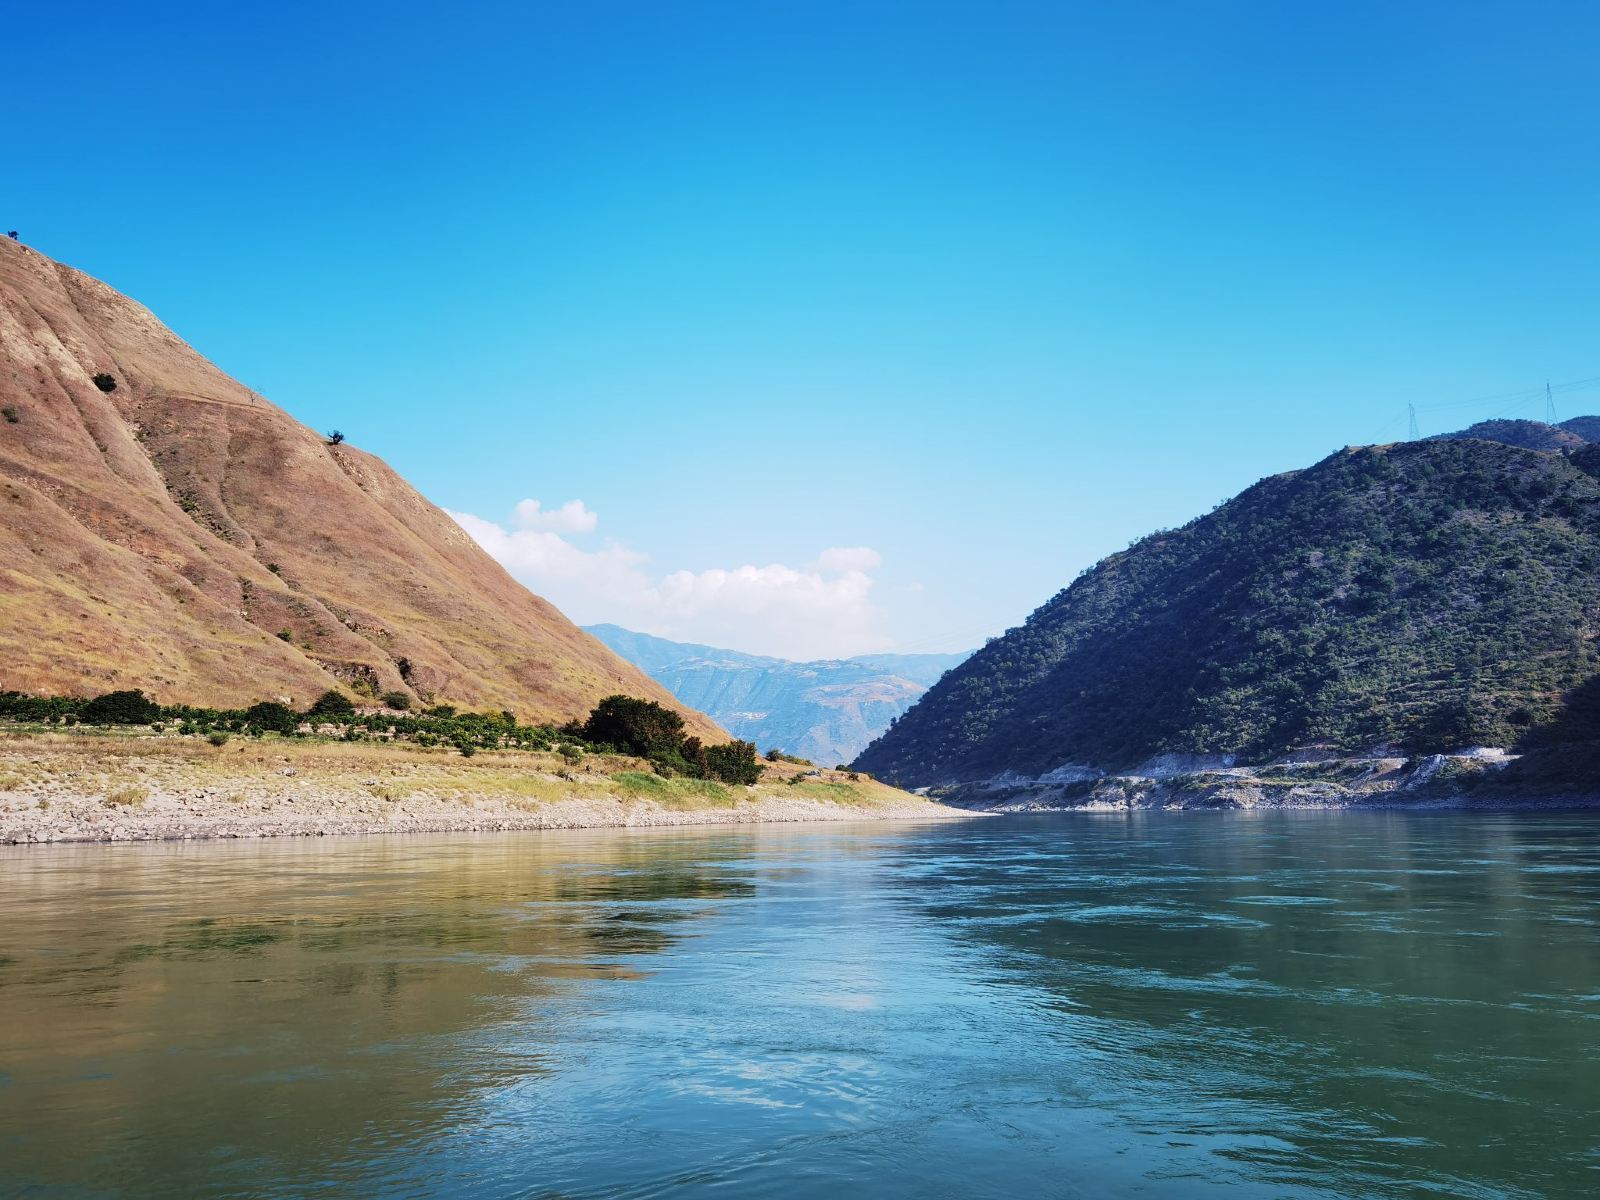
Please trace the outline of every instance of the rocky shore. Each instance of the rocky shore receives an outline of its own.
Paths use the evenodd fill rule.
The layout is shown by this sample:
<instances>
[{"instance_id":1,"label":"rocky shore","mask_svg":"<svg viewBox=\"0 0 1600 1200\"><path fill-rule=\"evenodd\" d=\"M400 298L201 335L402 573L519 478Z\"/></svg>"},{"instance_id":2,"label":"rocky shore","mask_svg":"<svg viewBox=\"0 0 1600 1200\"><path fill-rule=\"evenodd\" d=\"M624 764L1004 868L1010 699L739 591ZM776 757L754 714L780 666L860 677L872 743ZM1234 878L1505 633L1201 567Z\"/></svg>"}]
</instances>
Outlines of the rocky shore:
<instances>
[{"instance_id":1,"label":"rocky shore","mask_svg":"<svg viewBox=\"0 0 1600 1200\"><path fill-rule=\"evenodd\" d=\"M1385 746L1353 755L1321 750L1292 755L1262 764L1242 764L1224 755L1163 755L1120 775L1069 763L1036 777L1007 772L992 778L918 790L944 803L980 812L1121 811L1144 809L1498 809L1600 807L1600 780L1594 793L1572 788L1523 788L1513 767L1519 758L1498 747L1472 747L1456 753L1410 756Z\"/></svg>"},{"instance_id":2,"label":"rocky shore","mask_svg":"<svg viewBox=\"0 0 1600 1200\"><path fill-rule=\"evenodd\" d=\"M240 739L217 747L195 738L44 735L0 738L0 843L161 840L807 821L948 819L969 814L861 777L784 763L769 765L759 785L743 787L655 776L638 759L594 755L576 767L552 755L494 751L466 759L452 751L405 746Z\"/></svg>"}]
</instances>

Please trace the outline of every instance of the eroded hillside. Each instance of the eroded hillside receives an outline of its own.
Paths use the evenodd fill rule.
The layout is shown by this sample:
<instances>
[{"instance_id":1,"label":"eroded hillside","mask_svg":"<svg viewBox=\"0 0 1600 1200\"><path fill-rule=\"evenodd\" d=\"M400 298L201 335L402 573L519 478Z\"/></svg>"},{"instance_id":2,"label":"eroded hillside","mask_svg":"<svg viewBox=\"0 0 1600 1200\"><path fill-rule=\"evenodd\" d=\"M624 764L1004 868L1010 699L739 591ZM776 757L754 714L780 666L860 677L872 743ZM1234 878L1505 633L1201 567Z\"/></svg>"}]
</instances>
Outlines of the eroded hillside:
<instances>
[{"instance_id":1,"label":"eroded hillside","mask_svg":"<svg viewBox=\"0 0 1600 1200\"><path fill-rule=\"evenodd\" d=\"M517 583L453 522L380 460L349 445L336 446L215 368L140 305L96 280L17 244L0 242L0 687L31 691L84 693L139 686L165 701L227 706L275 696L300 703L337 684L370 694L402 689L425 701L514 710L528 720L561 720L583 714L601 696L619 691L675 705L702 734L721 732Z\"/></svg>"}]
</instances>

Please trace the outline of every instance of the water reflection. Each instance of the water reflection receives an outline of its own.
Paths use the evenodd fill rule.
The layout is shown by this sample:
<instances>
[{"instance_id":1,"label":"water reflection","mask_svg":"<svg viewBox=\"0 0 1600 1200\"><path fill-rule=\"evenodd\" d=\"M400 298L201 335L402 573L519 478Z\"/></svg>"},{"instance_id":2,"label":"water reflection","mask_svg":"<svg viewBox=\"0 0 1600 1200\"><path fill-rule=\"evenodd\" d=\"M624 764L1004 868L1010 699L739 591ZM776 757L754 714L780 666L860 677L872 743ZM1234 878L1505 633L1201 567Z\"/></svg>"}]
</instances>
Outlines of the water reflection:
<instances>
[{"instance_id":1,"label":"water reflection","mask_svg":"<svg viewBox=\"0 0 1600 1200\"><path fill-rule=\"evenodd\" d=\"M635 831L175 846L31 848L0 854L7 915L0 941L0 1196L811 1196L821 1191L882 1196L1581 1196L1600 1180L1600 822L1569 818L1153 814L1124 818L1005 819L933 826Z\"/></svg>"},{"instance_id":2,"label":"water reflection","mask_svg":"<svg viewBox=\"0 0 1600 1200\"><path fill-rule=\"evenodd\" d=\"M547 1055L518 1051L529 999L551 998L595 977L637 978L633 956L660 953L697 920L752 891L735 846L679 838L579 837L75 848L15 853L2 860L8 914L0 947L0 1001L5 1009L1 1192L43 1183L108 1193L194 1195L270 1179L316 1181L334 1161L438 1136L465 1097L547 1069Z\"/></svg>"}]
</instances>

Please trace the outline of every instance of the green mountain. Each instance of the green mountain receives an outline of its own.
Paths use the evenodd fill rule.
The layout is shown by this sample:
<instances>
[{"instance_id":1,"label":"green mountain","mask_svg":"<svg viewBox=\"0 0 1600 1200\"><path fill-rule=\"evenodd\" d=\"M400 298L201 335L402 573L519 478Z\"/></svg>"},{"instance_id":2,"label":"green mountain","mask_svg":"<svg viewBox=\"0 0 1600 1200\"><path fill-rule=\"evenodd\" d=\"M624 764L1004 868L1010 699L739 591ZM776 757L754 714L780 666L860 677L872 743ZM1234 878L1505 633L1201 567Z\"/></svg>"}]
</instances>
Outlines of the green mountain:
<instances>
[{"instance_id":1,"label":"green mountain","mask_svg":"<svg viewBox=\"0 0 1600 1200\"><path fill-rule=\"evenodd\" d=\"M828 766L851 760L966 654L877 654L841 660L798 662L694 644L684 644L604 624L585 628L620 657L639 667L683 702L712 715L735 736Z\"/></svg>"},{"instance_id":2,"label":"green mountain","mask_svg":"<svg viewBox=\"0 0 1600 1200\"><path fill-rule=\"evenodd\" d=\"M1306 747L1349 752L1389 745L1413 756L1475 745L1553 747L1600 736L1589 720L1600 662L1600 448L1567 429L1576 444L1570 453L1532 450L1483 438L1530 432L1482 426L1473 436L1343 450L1308 469L1269 478L1179 530L1159 532L1106 559L944 678L856 761L859 768L912 787L989 779L1005 774L1123 773L1158 755L1217 755L1257 764Z\"/></svg>"}]
</instances>

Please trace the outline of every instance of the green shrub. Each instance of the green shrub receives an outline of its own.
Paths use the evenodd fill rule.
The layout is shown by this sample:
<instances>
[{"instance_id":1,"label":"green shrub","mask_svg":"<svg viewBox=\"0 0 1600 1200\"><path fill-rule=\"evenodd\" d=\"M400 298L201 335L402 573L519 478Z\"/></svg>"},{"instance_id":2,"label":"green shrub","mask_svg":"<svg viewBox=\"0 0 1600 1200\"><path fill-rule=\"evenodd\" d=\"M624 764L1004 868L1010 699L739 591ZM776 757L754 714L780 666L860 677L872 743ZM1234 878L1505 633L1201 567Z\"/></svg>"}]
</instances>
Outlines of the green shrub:
<instances>
[{"instance_id":1,"label":"green shrub","mask_svg":"<svg viewBox=\"0 0 1600 1200\"><path fill-rule=\"evenodd\" d=\"M251 706L243 714L243 723L258 733L275 732L286 735L296 733L301 719L292 709L278 702L264 701Z\"/></svg>"},{"instance_id":2,"label":"green shrub","mask_svg":"<svg viewBox=\"0 0 1600 1200\"><path fill-rule=\"evenodd\" d=\"M108 373L97 373L92 377L92 381L98 389L105 393L109 393L115 391L117 387L117 382L114 376Z\"/></svg>"},{"instance_id":3,"label":"green shrub","mask_svg":"<svg viewBox=\"0 0 1600 1200\"><path fill-rule=\"evenodd\" d=\"M403 691L394 690L383 693L380 700L388 709L399 711L407 711L411 708L412 700L411 696Z\"/></svg>"},{"instance_id":4,"label":"green shrub","mask_svg":"<svg viewBox=\"0 0 1600 1200\"><path fill-rule=\"evenodd\" d=\"M323 718L338 721L354 716L354 704L348 697L338 690L330 689L317 698L308 710L306 715L311 718Z\"/></svg>"},{"instance_id":5,"label":"green shrub","mask_svg":"<svg viewBox=\"0 0 1600 1200\"><path fill-rule=\"evenodd\" d=\"M596 706L583 726L582 736L589 742L610 744L623 752L647 758L665 754L678 754L683 740L683 716L654 701L643 700L618 694L606 697Z\"/></svg>"},{"instance_id":6,"label":"green shrub","mask_svg":"<svg viewBox=\"0 0 1600 1200\"><path fill-rule=\"evenodd\" d=\"M230 734L227 732L214 730L207 735L207 741L213 746L220 747L226 744L230 739Z\"/></svg>"},{"instance_id":7,"label":"green shrub","mask_svg":"<svg viewBox=\"0 0 1600 1200\"><path fill-rule=\"evenodd\" d=\"M698 737L689 737L684 740L681 749L681 757L685 764L688 773L702 779L710 779L713 774L706 748Z\"/></svg>"},{"instance_id":8,"label":"green shrub","mask_svg":"<svg viewBox=\"0 0 1600 1200\"><path fill-rule=\"evenodd\" d=\"M20 422L18 411L15 406L8 405L0 408L0 414L7 423L15 424Z\"/></svg>"},{"instance_id":9,"label":"green shrub","mask_svg":"<svg viewBox=\"0 0 1600 1200\"><path fill-rule=\"evenodd\" d=\"M726 744L705 747L705 755L713 777L725 783L751 785L759 781L762 774L762 767L757 757L755 744L737 740Z\"/></svg>"},{"instance_id":10,"label":"green shrub","mask_svg":"<svg viewBox=\"0 0 1600 1200\"><path fill-rule=\"evenodd\" d=\"M110 692L95 698L85 704L78 715L86 723L100 725L123 724L154 724L160 717L160 708L139 689Z\"/></svg>"}]
</instances>

